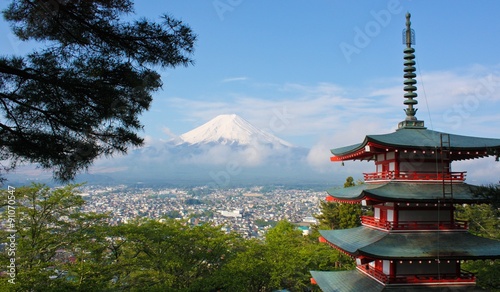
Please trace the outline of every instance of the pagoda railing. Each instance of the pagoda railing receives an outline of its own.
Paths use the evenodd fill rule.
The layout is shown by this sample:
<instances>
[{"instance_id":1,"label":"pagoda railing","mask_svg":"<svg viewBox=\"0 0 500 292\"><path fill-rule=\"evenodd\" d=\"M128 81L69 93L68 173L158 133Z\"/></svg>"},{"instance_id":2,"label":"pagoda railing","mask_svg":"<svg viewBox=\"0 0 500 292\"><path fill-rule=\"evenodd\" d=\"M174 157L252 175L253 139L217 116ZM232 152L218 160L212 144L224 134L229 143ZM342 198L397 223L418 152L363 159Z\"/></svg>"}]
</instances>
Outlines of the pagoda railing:
<instances>
[{"instance_id":1,"label":"pagoda railing","mask_svg":"<svg viewBox=\"0 0 500 292\"><path fill-rule=\"evenodd\" d=\"M435 274L429 274L407 275L401 275L394 277L388 277L384 274L386 283L391 284L397 284L410 283L414 284L419 283L452 283L456 282L465 283L474 283L476 280L475 275L469 272L461 271L462 272L458 275L454 273L443 273L439 275Z\"/></svg>"},{"instance_id":2,"label":"pagoda railing","mask_svg":"<svg viewBox=\"0 0 500 292\"><path fill-rule=\"evenodd\" d=\"M361 224L369 226L387 230L458 230L468 230L468 222L460 220L450 221L400 221L396 222L376 219L372 216L361 216Z\"/></svg>"},{"instance_id":3,"label":"pagoda railing","mask_svg":"<svg viewBox=\"0 0 500 292\"><path fill-rule=\"evenodd\" d=\"M365 265L365 268L358 266L358 270L359 269L377 279L383 283L389 283L389 276L385 274L381 271L371 267L368 266L370 265Z\"/></svg>"},{"instance_id":4,"label":"pagoda railing","mask_svg":"<svg viewBox=\"0 0 500 292\"><path fill-rule=\"evenodd\" d=\"M412 283L410 284L423 283L451 283L455 282L466 283L474 283L476 279L475 275L469 272L461 270L459 275L454 273L430 274L410 274L398 275L390 277L379 270L368 266L367 264L363 266L358 266L358 269L365 273L366 273L386 284L405 284Z\"/></svg>"},{"instance_id":5,"label":"pagoda railing","mask_svg":"<svg viewBox=\"0 0 500 292\"><path fill-rule=\"evenodd\" d=\"M384 171L386 172L363 173L365 181L390 180L401 180L424 181L443 181L443 180L455 182L461 182L465 181L466 176L466 172L451 172L447 173L431 172L424 172L390 171Z\"/></svg>"}]
</instances>

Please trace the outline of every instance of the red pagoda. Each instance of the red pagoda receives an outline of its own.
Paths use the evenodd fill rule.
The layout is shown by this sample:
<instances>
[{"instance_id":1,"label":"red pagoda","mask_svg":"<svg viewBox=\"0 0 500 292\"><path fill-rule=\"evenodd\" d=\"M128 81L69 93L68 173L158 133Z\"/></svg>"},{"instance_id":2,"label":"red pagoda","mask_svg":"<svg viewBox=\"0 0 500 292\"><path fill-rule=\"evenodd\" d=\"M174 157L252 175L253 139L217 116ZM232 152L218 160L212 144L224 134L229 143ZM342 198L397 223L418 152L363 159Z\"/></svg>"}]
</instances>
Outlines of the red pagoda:
<instances>
[{"instance_id":1,"label":"red pagoda","mask_svg":"<svg viewBox=\"0 0 500 292\"><path fill-rule=\"evenodd\" d=\"M406 119L398 124L396 132L380 135L367 135L362 143L331 150L334 162L349 160L375 161L375 173L364 173L364 183L353 187L329 190L327 200L345 203L360 204L373 207L374 216L361 216L361 227L339 230L320 230L320 240L356 259L357 268L352 271L311 271L312 281L324 291L408 291L419 290L476 291L476 280L474 275L461 269L463 260L500 259L500 241L478 237L468 232L468 223L454 219L454 205L459 204L486 203L486 199L477 196L476 186L465 183L466 172L451 172L451 162L493 156L498 160L500 152L500 139L480 138L443 133L427 129L422 121L416 118L417 91L415 76L414 33L410 26L410 16L408 12L404 37L405 47L404 52L404 91Z\"/></svg>"}]
</instances>

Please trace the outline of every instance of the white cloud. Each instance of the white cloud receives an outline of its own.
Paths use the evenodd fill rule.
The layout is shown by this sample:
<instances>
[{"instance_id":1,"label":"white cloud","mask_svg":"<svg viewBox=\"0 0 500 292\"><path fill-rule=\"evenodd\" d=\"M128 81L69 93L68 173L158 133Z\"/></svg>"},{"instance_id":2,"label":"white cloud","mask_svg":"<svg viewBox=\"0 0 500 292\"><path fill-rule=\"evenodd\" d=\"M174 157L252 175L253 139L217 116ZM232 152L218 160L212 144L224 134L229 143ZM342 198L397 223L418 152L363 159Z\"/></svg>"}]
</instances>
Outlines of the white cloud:
<instances>
[{"instance_id":1,"label":"white cloud","mask_svg":"<svg viewBox=\"0 0 500 292\"><path fill-rule=\"evenodd\" d=\"M236 149L228 145L204 146L200 146L199 151L195 152L191 151L189 156L183 156L175 157L173 163L205 165L237 165L241 167L254 167L263 165L270 162L271 156L285 156L290 153L285 149L271 149L267 146L263 145L255 144L248 147L240 148Z\"/></svg>"},{"instance_id":2,"label":"white cloud","mask_svg":"<svg viewBox=\"0 0 500 292\"><path fill-rule=\"evenodd\" d=\"M249 79L246 77L232 77L230 78L226 78L221 81L224 83L239 81L245 81Z\"/></svg>"},{"instance_id":3,"label":"white cloud","mask_svg":"<svg viewBox=\"0 0 500 292\"><path fill-rule=\"evenodd\" d=\"M307 159L308 164L322 172L329 170L332 163L330 160L330 158L332 155L330 151L331 147L333 144L333 139L325 137L316 144L311 148L308 154Z\"/></svg>"},{"instance_id":4,"label":"white cloud","mask_svg":"<svg viewBox=\"0 0 500 292\"><path fill-rule=\"evenodd\" d=\"M174 133L167 127L163 127L162 130L163 133L167 135L167 137L171 139L173 138L177 138L178 136Z\"/></svg>"},{"instance_id":5,"label":"white cloud","mask_svg":"<svg viewBox=\"0 0 500 292\"><path fill-rule=\"evenodd\" d=\"M492 156L487 158L461 161L453 162L452 167L452 171L456 171L459 172L463 171L467 171L466 178L466 182L472 184L477 185L498 184L500 181L500 162L496 162Z\"/></svg>"}]
</instances>

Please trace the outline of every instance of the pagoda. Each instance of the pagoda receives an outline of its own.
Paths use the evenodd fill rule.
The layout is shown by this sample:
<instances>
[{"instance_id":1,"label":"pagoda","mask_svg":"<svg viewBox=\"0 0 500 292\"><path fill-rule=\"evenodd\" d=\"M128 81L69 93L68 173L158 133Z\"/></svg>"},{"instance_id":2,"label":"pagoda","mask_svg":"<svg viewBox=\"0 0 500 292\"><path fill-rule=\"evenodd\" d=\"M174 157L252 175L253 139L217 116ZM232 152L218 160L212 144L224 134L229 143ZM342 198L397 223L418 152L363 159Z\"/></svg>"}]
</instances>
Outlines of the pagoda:
<instances>
[{"instance_id":1,"label":"pagoda","mask_svg":"<svg viewBox=\"0 0 500 292\"><path fill-rule=\"evenodd\" d=\"M350 160L374 161L375 173L364 173L364 183L348 188L328 190L327 200L369 206L373 209L373 216L361 216L361 226L349 229L329 230L320 230L320 240L356 259L356 269L351 271L311 271L312 283L316 284L324 291L408 291L419 290L476 291L476 276L461 269L461 263L466 260L500 259L500 241L479 237L468 232L468 223L454 218L454 204L487 203L487 199L477 195L478 186L465 183L466 171L451 172L451 162L456 161L495 156L497 161L500 153L500 139L482 138L450 134L427 129L423 121L416 118L417 93L414 54L414 32L411 28L409 12L406 16L406 28L403 32L404 44L404 101L406 116L395 132L381 135L367 135L361 143L331 150L332 154L331 160L335 162Z\"/></svg>"}]
</instances>

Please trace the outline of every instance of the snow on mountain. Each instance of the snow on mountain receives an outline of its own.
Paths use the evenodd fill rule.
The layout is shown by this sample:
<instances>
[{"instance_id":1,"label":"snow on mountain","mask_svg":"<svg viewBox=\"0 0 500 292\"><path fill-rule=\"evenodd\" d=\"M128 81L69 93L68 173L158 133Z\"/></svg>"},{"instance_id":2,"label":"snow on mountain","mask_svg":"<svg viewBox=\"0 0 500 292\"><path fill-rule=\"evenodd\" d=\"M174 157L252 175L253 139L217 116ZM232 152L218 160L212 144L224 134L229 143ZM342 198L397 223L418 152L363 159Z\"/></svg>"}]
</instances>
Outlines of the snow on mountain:
<instances>
[{"instance_id":1,"label":"snow on mountain","mask_svg":"<svg viewBox=\"0 0 500 292\"><path fill-rule=\"evenodd\" d=\"M210 144L212 143L224 145L240 145L267 144L276 147L294 147L293 145L269 133L257 128L241 117L235 114L229 114L225 115L219 115L208 122L180 136L183 141L189 144Z\"/></svg>"}]
</instances>

